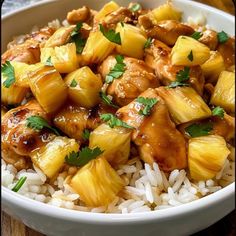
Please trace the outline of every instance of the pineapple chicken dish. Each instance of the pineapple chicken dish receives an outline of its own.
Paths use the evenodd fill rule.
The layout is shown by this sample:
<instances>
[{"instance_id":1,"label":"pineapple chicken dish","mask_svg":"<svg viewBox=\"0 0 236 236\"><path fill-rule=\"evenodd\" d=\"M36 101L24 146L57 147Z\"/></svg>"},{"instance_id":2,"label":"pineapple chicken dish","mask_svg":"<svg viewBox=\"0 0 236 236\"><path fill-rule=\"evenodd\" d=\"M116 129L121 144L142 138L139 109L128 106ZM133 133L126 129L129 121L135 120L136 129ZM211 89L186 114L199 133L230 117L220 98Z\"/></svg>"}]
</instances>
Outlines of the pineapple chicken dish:
<instances>
[{"instance_id":1,"label":"pineapple chicken dish","mask_svg":"<svg viewBox=\"0 0 236 236\"><path fill-rule=\"evenodd\" d=\"M1 118L2 185L11 190L32 199L48 204L73 210L102 213L132 213L165 209L190 202L213 193L235 181L234 169L235 155L234 139L235 117L235 38L224 31L217 32L207 24L190 19L186 22L183 21L183 13L170 1L153 9L146 9L138 3L132 3L124 7L112 1L105 4L98 12L86 6L68 11L65 21L54 20L44 27L32 30L29 34L15 37L2 55Z\"/></svg>"}]
</instances>

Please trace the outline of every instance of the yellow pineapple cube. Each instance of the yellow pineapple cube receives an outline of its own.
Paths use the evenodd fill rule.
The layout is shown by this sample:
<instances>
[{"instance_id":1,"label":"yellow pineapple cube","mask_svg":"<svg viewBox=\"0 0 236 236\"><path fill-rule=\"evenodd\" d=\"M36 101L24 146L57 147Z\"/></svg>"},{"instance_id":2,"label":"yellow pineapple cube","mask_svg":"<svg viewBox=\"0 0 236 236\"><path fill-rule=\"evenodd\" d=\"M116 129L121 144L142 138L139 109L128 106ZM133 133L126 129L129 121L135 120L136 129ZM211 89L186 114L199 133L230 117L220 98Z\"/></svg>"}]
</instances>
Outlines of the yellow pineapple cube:
<instances>
[{"instance_id":1,"label":"yellow pineapple cube","mask_svg":"<svg viewBox=\"0 0 236 236\"><path fill-rule=\"evenodd\" d=\"M109 1L111 2L106 3L100 11L96 14L94 19L98 21L99 21L105 18L105 16L106 16L119 8L119 5L113 1Z\"/></svg>"}]
</instances>

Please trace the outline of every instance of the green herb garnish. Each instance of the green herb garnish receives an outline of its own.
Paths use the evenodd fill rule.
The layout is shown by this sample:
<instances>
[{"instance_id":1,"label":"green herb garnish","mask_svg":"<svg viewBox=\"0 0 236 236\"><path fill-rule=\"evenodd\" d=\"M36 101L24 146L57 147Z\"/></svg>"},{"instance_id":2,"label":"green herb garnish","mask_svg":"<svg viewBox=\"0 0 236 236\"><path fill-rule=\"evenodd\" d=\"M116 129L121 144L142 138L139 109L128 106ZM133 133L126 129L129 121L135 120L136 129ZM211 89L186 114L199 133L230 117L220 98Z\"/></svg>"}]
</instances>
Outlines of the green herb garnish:
<instances>
[{"instance_id":1,"label":"green herb garnish","mask_svg":"<svg viewBox=\"0 0 236 236\"><path fill-rule=\"evenodd\" d=\"M9 88L15 81L15 73L14 68L10 62L11 61L6 61L1 67L2 73L4 77L5 75L6 79L3 83L3 86L7 88Z\"/></svg>"},{"instance_id":2,"label":"green herb garnish","mask_svg":"<svg viewBox=\"0 0 236 236\"><path fill-rule=\"evenodd\" d=\"M90 147L85 147L79 152L72 152L68 155L65 158L66 163L73 166L77 166L80 167L85 165L90 161L94 159L103 153L104 152L97 147L93 149L88 148Z\"/></svg>"},{"instance_id":3,"label":"green herb garnish","mask_svg":"<svg viewBox=\"0 0 236 236\"><path fill-rule=\"evenodd\" d=\"M99 93L100 97L105 104L112 107L116 108L120 108L118 106L113 104L111 99L103 92L102 91Z\"/></svg>"},{"instance_id":4,"label":"green herb garnish","mask_svg":"<svg viewBox=\"0 0 236 236\"><path fill-rule=\"evenodd\" d=\"M123 75L123 74L125 70L125 66L126 66L124 62L123 63L124 57L121 55L117 55L115 58L117 63L116 64L110 71L108 75L106 76L105 81L105 82L109 84L109 83L113 82L113 80L118 78Z\"/></svg>"},{"instance_id":5,"label":"green herb garnish","mask_svg":"<svg viewBox=\"0 0 236 236\"><path fill-rule=\"evenodd\" d=\"M15 192L18 192L25 182L27 178L26 176L22 177L21 177L16 184L11 190Z\"/></svg>"},{"instance_id":6,"label":"green herb garnish","mask_svg":"<svg viewBox=\"0 0 236 236\"><path fill-rule=\"evenodd\" d=\"M45 65L48 66L53 66L53 64L51 60L51 56L46 60Z\"/></svg>"},{"instance_id":7,"label":"green herb garnish","mask_svg":"<svg viewBox=\"0 0 236 236\"><path fill-rule=\"evenodd\" d=\"M47 121L43 117L35 115L35 116L28 117L26 120L27 121L26 126L35 130L39 131L43 129L43 128L47 128L54 132L56 135L60 135L58 131L54 128L49 125Z\"/></svg>"},{"instance_id":8,"label":"green herb garnish","mask_svg":"<svg viewBox=\"0 0 236 236\"><path fill-rule=\"evenodd\" d=\"M144 107L144 108L139 111L139 114L146 116L150 115L152 107L159 101L155 98L149 98L139 97L135 100L139 103L145 106Z\"/></svg>"},{"instance_id":9,"label":"green herb garnish","mask_svg":"<svg viewBox=\"0 0 236 236\"><path fill-rule=\"evenodd\" d=\"M187 56L190 61L193 61L193 54L192 50L191 50L188 56Z\"/></svg>"},{"instance_id":10,"label":"green herb garnish","mask_svg":"<svg viewBox=\"0 0 236 236\"><path fill-rule=\"evenodd\" d=\"M70 87L76 87L77 86L77 82L74 78L71 82Z\"/></svg>"},{"instance_id":11,"label":"green herb garnish","mask_svg":"<svg viewBox=\"0 0 236 236\"><path fill-rule=\"evenodd\" d=\"M141 5L138 3L134 4L129 8L129 9L133 12L139 11L141 9Z\"/></svg>"},{"instance_id":12,"label":"green herb garnish","mask_svg":"<svg viewBox=\"0 0 236 236\"><path fill-rule=\"evenodd\" d=\"M81 29L83 24L82 22L79 22L71 33L70 37L70 42L74 42L76 46L76 52L79 54L81 54L86 43L86 39L82 38L82 36L80 32Z\"/></svg>"},{"instance_id":13,"label":"green herb garnish","mask_svg":"<svg viewBox=\"0 0 236 236\"><path fill-rule=\"evenodd\" d=\"M167 86L170 88L174 88L178 86L189 86L189 84L188 83L184 83L189 80L190 76L189 78L190 67L184 67L184 69L179 71L176 75L176 81L172 82L170 85Z\"/></svg>"},{"instance_id":14,"label":"green herb garnish","mask_svg":"<svg viewBox=\"0 0 236 236\"><path fill-rule=\"evenodd\" d=\"M202 33L200 32L195 31L190 37L191 37L197 40L201 38L202 37Z\"/></svg>"},{"instance_id":15,"label":"green herb garnish","mask_svg":"<svg viewBox=\"0 0 236 236\"><path fill-rule=\"evenodd\" d=\"M223 44L224 43L229 39L228 35L223 31L222 31L218 33L217 32L217 36L219 43Z\"/></svg>"},{"instance_id":16,"label":"green herb garnish","mask_svg":"<svg viewBox=\"0 0 236 236\"><path fill-rule=\"evenodd\" d=\"M82 134L82 138L85 140L89 140L90 135L90 131L88 129L84 129Z\"/></svg>"},{"instance_id":17,"label":"green herb garnish","mask_svg":"<svg viewBox=\"0 0 236 236\"><path fill-rule=\"evenodd\" d=\"M224 113L225 113L224 109L219 106L215 107L212 111L212 115L214 116L218 116L223 119L224 117Z\"/></svg>"},{"instance_id":18,"label":"green herb garnish","mask_svg":"<svg viewBox=\"0 0 236 236\"><path fill-rule=\"evenodd\" d=\"M152 38L149 37L145 43L144 45L144 49L149 48L150 47L152 42Z\"/></svg>"},{"instance_id":19,"label":"green herb garnish","mask_svg":"<svg viewBox=\"0 0 236 236\"><path fill-rule=\"evenodd\" d=\"M121 42L120 33L116 33L113 29L108 29L110 30L106 31L102 24L99 24L100 30L105 37L110 41L119 45L121 45Z\"/></svg>"},{"instance_id":20,"label":"green herb garnish","mask_svg":"<svg viewBox=\"0 0 236 236\"><path fill-rule=\"evenodd\" d=\"M192 137L196 137L209 135L210 131L213 129L213 125L210 123L206 123L204 124L193 124L185 128L185 131Z\"/></svg>"},{"instance_id":21,"label":"green herb garnish","mask_svg":"<svg viewBox=\"0 0 236 236\"><path fill-rule=\"evenodd\" d=\"M100 115L101 120L105 121L111 128L115 128L113 127L118 126L131 129L135 128L122 121L116 117L112 114L110 113L106 113L108 114L104 114Z\"/></svg>"}]
</instances>

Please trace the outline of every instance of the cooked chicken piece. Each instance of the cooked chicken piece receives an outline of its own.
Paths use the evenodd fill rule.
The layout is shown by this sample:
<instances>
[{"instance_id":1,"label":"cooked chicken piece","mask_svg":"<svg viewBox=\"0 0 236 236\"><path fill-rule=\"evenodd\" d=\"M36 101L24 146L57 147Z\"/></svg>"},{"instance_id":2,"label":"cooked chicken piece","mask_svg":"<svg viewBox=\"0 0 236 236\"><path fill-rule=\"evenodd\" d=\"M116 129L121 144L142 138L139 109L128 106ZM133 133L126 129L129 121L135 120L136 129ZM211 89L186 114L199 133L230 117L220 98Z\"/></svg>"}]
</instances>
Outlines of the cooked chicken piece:
<instances>
[{"instance_id":1,"label":"cooked chicken piece","mask_svg":"<svg viewBox=\"0 0 236 236\"><path fill-rule=\"evenodd\" d=\"M152 28L149 30L147 30L147 33L148 37L154 38L159 40L168 45L173 46L175 43L178 37L182 35L186 35L188 36L194 33L194 29L189 26L174 20L166 20L158 22L158 25L156 25Z\"/></svg>"},{"instance_id":2,"label":"cooked chicken piece","mask_svg":"<svg viewBox=\"0 0 236 236\"><path fill-rule=\"evenodd\" d=\"M17 108L12 109L5 114L2 120L1 128L1 132L2 148L4 149L8 149L15 152L16 154L24 156L29 156L30 152L38 148L45 143L51 140L54 136L53 134L43 131L38 132L34 129L27 127L27 118L35 115L40 116L47 120L48 118L46 114L35 100L33 100L22 106L18 106Z\"/></svg>"},{"instance_id":3,"label":"cooked chicken piece","mask_svg":"<svg viewBox=\"0 0 236 236\"><path fill-rule=\"evenodd\" d=\"M180 169L185 168L187 164L186 153L186 144L184 139L181 133L175 128L175 124L171 121L169 113L167 108L164 102L157 94L156 89L148 89L138 97L155 98L159 101L152 108L150 116L143 116L139 114L140 109L143 109L142 105L135 100L126 106L121 108L117 112L117 116L122 120L135 128L132 135L132 139L138 147L140 154L141 158L146 162L150 164L157 162L161 169L165 171L170 171L174 169Z\"/></svg>"},{"instance_id":4,"label":"cooked chicken piece","mask_svg":"<svg viewBox=\"0 0 236 236\"><path fill-rule=\"evenodd\" d=\"M149 88L154 88L159 86L159 82L153 73L153 70L146 65L144 61L132 58L124 57L124 62L126 66L125 71L121 77L113 81L109 86L107 90L107 94L111 95L114 99L115 103L121 106L126 105L144 91ZM99 71L104 79L109 73L111 69L115 66L116 62L115 57L112 55L105 59L99 68Z\"/></svg>"},{"instance_id":5,"label":"cooked chicken piece","mask_svg":"<svg viewBox=\"0 0 236 236\"><path fill-rule=\"evenodd\" d=\"M218 45L217 49L221 54L223 56L226 69L230 67L235 64L235 37L230 37L225 43L221 44Z\"/></svg>"},{"instance_id":6,"label":"cooked chicken piece","mask_svg":"<svg viewBox=\"0 0 236 236\"><path fill-rule=\"evenodd\" d=\"M213 30L208 29L204 31L203 30L201 38L198 41L204 44L210 48L210 50L215 50L218 44L217 33L217 32Z\"/></svg>"},{"instance_id":7,"label":"cooked chicken piece","mask_svg":"<svg viewBox=\"0 0 236 236\"><path fill-rule=\"evenodd\" d=\"M50 28L46 27L38 31L26 36L23 43L19 44L15 41L13 41L10 45L8 50L2 55L2 59L1 60L4 64L7 60L11 61L15 61L22 62L29 64L34 64L40 61L40 45L43 45L46 40L54 33L54 30Z\"/></svg>"},{"instance_id":8,"label":"cooked chicken piece","mask_svg":"<svg viewBox=\"0 0 236 236\"><path fill-rule=\"evenodd\" d=\"M138 18L138 24L146 30L148 30L154 27L154 25L152 21L148 15L146 14L142 15L141 14Z\"/></svg>"},{"instance_id":9,"label":"cooked chicken piece","mask_svg":"<svg viewBox=\"0 0 236 236\"><path fill-rule=\"evenodd\" d=\"M146 50L146 54L145 59L146 64L151 66L155 71L155 73L158 78L163 85L168 85L172 82L176 80L176 75L179 71L184 69L184 66L180 66L172 65L171 62L170 56L171 48L170 48L159 40L154 40L150 48ZM190 73L189 75L190 77L189 81L192 87L193 87L201 96L203 92L203 88L205 80L200 66L192 66L190 69Z\"/></svg>"},{"instance_id":10,"label":"cooked chicken piece","mask_svg":"<svg viewBox=\"0 0 236 236\"><path fill-rule=\"evenodd\" d=\"M90 10L87 6L83 6L83 7L76 10L73 10L67 13L67 20L69 24L77 24L79 22L85 22L89 19L90 15Z\"/></svg>"}]
</instances>

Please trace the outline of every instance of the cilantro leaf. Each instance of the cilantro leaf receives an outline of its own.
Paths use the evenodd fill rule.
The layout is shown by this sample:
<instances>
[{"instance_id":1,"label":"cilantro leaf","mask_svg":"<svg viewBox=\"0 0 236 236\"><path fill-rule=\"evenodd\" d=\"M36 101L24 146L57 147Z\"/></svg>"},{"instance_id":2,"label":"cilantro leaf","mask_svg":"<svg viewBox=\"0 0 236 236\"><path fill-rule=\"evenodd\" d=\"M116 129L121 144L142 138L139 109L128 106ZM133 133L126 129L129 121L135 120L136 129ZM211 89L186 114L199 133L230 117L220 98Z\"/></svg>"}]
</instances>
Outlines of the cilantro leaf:
<instances>
[{"instance_id":1,"label":"cilantro leaf","mask_svg":"<svg viewBox=\"0 0 236 236\"><path fill-rule=\"evenodd\" d=\"M116 33L113 29L108 29L110 30L106 31L102 24L99 24L100 30L105 37L110 41L119 45L121 45L121 42L120 33Z\"/></svg>"},{"instance_id":2,"label":"cilantro leaf","mask_svg":"<svg viewBox=\"0 0 236 236\"><path fill-rule=\"evenodd\" d=\"M89 140L90 135L90 131L88 129L84 129L82 134L82 138L85 140Z\"/></svg>"},{"instance_id":3,"label":"cilantro leaf","mask_svg":"<svg viewBox=\"0 0 236 236\"><path fill-rule=\"evenodd\" d=\"M42 130L43 128L47 128L54 132L56 135L60 135L58 131L54 128L49 125L47 121L43 117L35 115L35 116L28 117L26 120L27 121L26 126L30 128L34 129L38 131Z\"/></svg>"},{"instance_id":4,"label":"cilantro leaf","mask_svg":"<svg viewBox=\"0 0 236 236\"><path fill-rule=\"evenodd\" d=\"M144 49L149 48L150 47L152 42L152 38L149 37L145 43L144 45Z\"/></svg>"},{"instance_id":5,"label":"cilantro leaf","mask_svg":"<svg viewBox=\"0 0 236 236\"><path fill-rule=\"evenodd\" d=\"M76 46L76 52L79 54L81 54L86 43L86 39L82 38L82 36L80 32L81 29L83 24L82 22L79 22L71 33L70 36L70 42L74 42Z\"/></svg>"},{"instance_id":6,"label":"cilantro leaf","mask_svg":"<svg viewBox=\"0 0 236 236\"><path fill-rule=\"evenodd\" d=\"M108 125L112 128L114 128L116 126L124 127L125 128L133 129L134 127L131 126L117 118L112 114L111 113L108 113L100 115L101 120L102 120L108 123Z\"/></svg>"},{"instance_id":7,"label":"cilantro leaf","mask_svg":"<svg viewBox=\"0 0 236 236\"><path fill-rule=\"evenodd\" d=\"M189 86L189 84L187 83L183 83L187 81L188 81L190 77L189 76L190 71L190 67L184 67L184 69L179 71L178 72L176 75L176 81L174 81L169 85L167 86L170 88L174 88L178 86Z\"/></svg>"},{"instance_id":8,"label":"cilantro leaf","mask_svg":"<svg viewBox=\"0 0 236 236\"><path fill-rule=\"evenodd\" d=\"M74 78L71 82L70 87L76 87L77 86L77 82Z\"/></svg>"},{"instance_id":9,"label":"cilantro leaf","mask_svg":"<svg viewBox=\"0 0 236 236\"><path fill-rule=\"evenodd\" d=\"M123 74L125 71L125 66L126 66L124 62L123 63L124 57L121 55L117 55L115 58L117 63L116 64L110 71L108 75L106 76L105 81L105 82L109 84L109 83L113 82L113 80L118 78L123 75Z\"/></svg>"},{"instance_id":10,"label":"cilantro leaf","mask_svg":"<svg viewBox=\"0 0 236 236\"><path fill-rule=\"evenodd\" d=\"M80 167L85 165L90 161L94 159L103 153L105 151L99 150L101 149L97 147L93 149L91 149L88 147L83 147L81 151L77 153L77 152L72 151L70 154L65 157L65 160L67 164Z\"/></svg>"},{"instance_id":11,"label":"cilantro leaf","mask_svg":"<svg viewBox=\"0 0 236 236\"><path fill-rule=\"evenodd\" d=\"M1 67L2 73L4 77L5 75L6 79L3 83L3 85L4 87L9 88L15 81L15 73L14 68L10 62L11 61L6 61L6 63L4 63Z\"/></svg>"},{"instance_id":12,"label":"cilantro leaf","mask_svg":"<svg viewBox=\"0 0 236 236\"><path fill-rule=\"evenodd\" d=\"M28 177L24 176L23 177L22 176L11 190L15 192L18 192L25 182L27 178Z\"/></svg>"},{"instance_id":13,"label":"cilantro leaf","mask_svg":"<svg viewBox=\"0 0 236 236\"><path fill-rule=\"evenodd\" d=\"M192 50L191 50L188 56L187 56L190 61L193 61L193 54Z\"/></svg>"},{"instance_id":14,"label":"cilantro leaf","mask_svg":"<svg viewBox=\"0 0 236 236\"><path fill-rule=\"evenodd\" d=\"M134 4L129 8L129 9L133 12L139 11L141 9L141 5L138 3Z\"/></svg>"},{"instance_id":15,"label":"cilantro leaf","mask_svg":"<svg viewBox=\"0 0 236 236\"><path fill-rule=\"evenodd\" d=\"M228 35L223 31L222 31L218 33L217 32L217 36L219 43L223 44L224 43L229 39Z\"/></svg>"},{"instance_id":16,"label":"cilantro leaf","mask_svg":"<svg viewBox=\"0 0 236 236\"><path fill-rule=\"evenodd\" d=\"M144 108L143 109L139 111L139 114L146 116L150 115L152 107L159 101L155 98L149 98L139 97L135 100L139 103L144 105Z\"/></svg>"},{"instance_id":17,"label":"cilantro leaf","mask_svg":"<svg viewBox=\"0 0 236 236\"><path fill-rule=\"evenodd\" d=\"M225 111L224 110L224 109L219 106L215 107L212 111L212 115L214 116L218 116L223 119Z\"/></svg>"},{"instance_id":18,"label":"cilantro leaf","mask_svg":"<svg viewBox=\"0 0 236 236\"><path fill-rule=\"evenodd\" d=\"M210 123L206 123L202 124L193 124L185 128L185 131L192 137L206 136L207 135L211 133L209 132L213 129L213 125Z\"/></svg>"},{"instance_id":19,"label":"cilantro leaf","mask_svg":"<svg viewBox=\"0 0 236 236\"><path fill-rule=\"evenodd\" d=\"M51 60L51 56L46 60L45 65L48 66L53 66L53 64Z\"/></svg>"},{"instance_id":20,"label":"cilantro leaf","mask_svg":"<svg viewBox=\"0 0 236 236\"><path fill-rule=\"evenodd\" d=\"M116 108L120 108L119 107L113 104L111 99L103 92L101 92L103 91L99 92L100 97L106 105Z\"/></svg>"},{"instance_id":21,"label":"cilantro leaf","mask_svg":"<svg viewBox=\"0 0 236 236\"><path fill-rule=\"evenodd\" d=\"M200 32L195 31L190 37L191 37L197 40L201 38L202 37L202 33Z\"/></svg>"}]
</instances>

